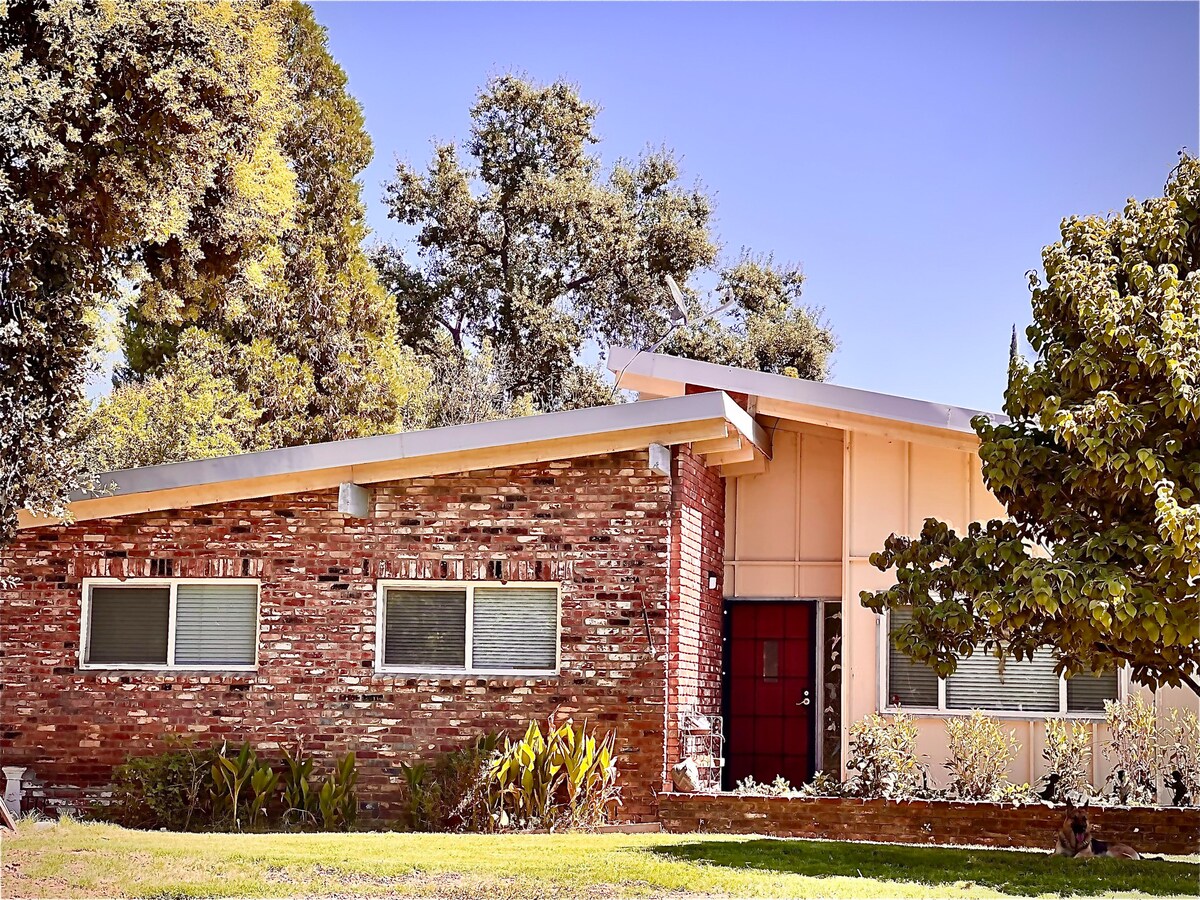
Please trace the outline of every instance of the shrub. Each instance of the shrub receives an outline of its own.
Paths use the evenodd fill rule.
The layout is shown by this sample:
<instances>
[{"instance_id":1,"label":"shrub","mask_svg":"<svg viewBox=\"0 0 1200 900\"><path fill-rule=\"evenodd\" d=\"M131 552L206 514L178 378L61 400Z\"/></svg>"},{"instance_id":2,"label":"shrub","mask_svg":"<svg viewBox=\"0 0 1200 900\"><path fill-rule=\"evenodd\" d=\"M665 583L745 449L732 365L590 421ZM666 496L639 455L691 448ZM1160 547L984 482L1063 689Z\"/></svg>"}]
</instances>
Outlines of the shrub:
<instances>
[{"instance_id":1,"label":"shrub","mask_svg":"<svg viewBox=\"0 0 1200 900\"><path fill-rule=\"evenodd\" d=\"M485 806L495 828L533 828L586 827L602 824L620 804L614 733L598 738L583 726L577 729L570 719L556 727L550 718L544 735L536 722L531 722L521 740L506 739L504 746L494 757L485 771L478 798Z\"/></svg>"},{"instance_id":2,"label":"shrub","mask_svg":"<svg viewBox=\"0 0 1200 900\"><path fill-rule=\"evenodd\" d=\"M1200 805L1200 720L1195 713L1185 710L1173 709L1160 734L1163 776L1167 786L1172 792L1172 805Z\"/></svg>"},{"instance_id":3,"label":"shrub","mask_svg":"<svg viewBox=\"0 0 1200 900\"><path fill-rule=\"evenodd\" d=\"M1085 723L1060 719L1048 719L1045 724L1045 744L1042 751L1042 757L1046 764L1047 791L1042 798L1055 802L1079 802L1089 797L1093 790L1088 778L1091 755L1092 729Z\"/></svg>"},{"instance_id":4,"label":"shrub","mask_svg":"<svg viewBox=\"0 0 1200 900\"><path fill-rule=\"evenodd\" d=\"M168 738L171 750L151 756L131 757L114 771L114 789L111 803L95 810L95 816L127 827L164 829L181 831L207 829L235 830L280 828L302 824L334 830L351 828L357 815L358 803L355 788L358 776L353 752L335 763L333 770L321 783L312 780L313 759L285 751L282 768L261 761L249 742L233 749L227 742L214 749L197 750L192 742Z\"/></svg>"},{"instance_id":5,"label":"shrub","mask_svg":"<svg viewBox=\"0 0 1200 900\"><path fill-rule=\"evenodd\" d=\"M190 739L180 739L172 735L167 738L168 749L161 753L136 757L132 756L114 770L114 788L110 804L95 810L96 817L131 828L165 828L176 831L186 831L211 827L213 820L213 795L212 766L215 753L210 749L198 749Z\"/></svg>"},{"instance_id":6,"label":"shrub","mask_svg":"<svg viewBox=\"0 0 1200 900\"><path fill-rule=\"evenodd\" d=\"M851 726L847 770L852 774L846 784L848 793L861 797L911 798L925 792L926 769L916 754L917 726L909 715L900 713L886 717L872 713Z\"/></svg>"},{"instance_id":7,"label":"shrub","mask_svg":"<svg viewBox=\"0 0 1200 900\"><path fill-rule=\"evenodd\" d=\"M358 779L355 753L349 752L341 760L335 761L333 768L316 793L320 824L325 831L348 830L353 826L357 818L358 804L356 787Z\"/></svg>"},{"instance_id":8,"label":"shrub","mask_svg":"<svg viewBox=\"0 0 1200 900\"><path fill-rule=\"evenodd\" d=\"M951 772L951 791L961 799L983 800L996 797L1003 783L1016 748L1014 731L1005 732L999 721L975 709L969 716L948 718L946 722L949 756L944 766Z\"/></svg>"},{"instance_id":9,"label":"shrub","mask_svg":"<svg viewBox=\"0 0 1200 900\"><path fill-rule=\"evenodd\" d=\"M294 754L285 747L281 777L283 806L282 825L315 826L319 824L320 811L317 788L313 786L312 776L314 765L314 759L304 756L302 747L298 746Z\"/></svg>"},{"instance_id":10,"label":"shrub","mask_svg":"<svg viewBox=\"0 0 1200 900\"><path fill-rule=\"evenodd\" d=\"M248 741L234 753L225 741L215 755L212 766L214 809L217 821L236 831L247 827L254 828L265 823L268 805L280 780L268 764L260 765L256 753Z\"/></svg>"},{"instance_id":11,"label":"shrub","mask_svg":"<svg viewBox=\"0 0 1200 900\"><path fill-rule=\"evenodd\" d=\"M471 745L440 754L432 765L422 762L400 765L405 778L407 812L406 828L421 831L484 831L489 828L490 818L484 805L471 802L471 794L496 754L499 744L499 736L491 733L480 736Z\"/></svg>"},{"instance_id":12,"label":"shrub","mask_svg":"<svg viewBox=\"0 0 1200 900\"><path fill-rule=\"evenodd\" d=\"M778 776L770 783L759 783L750 775L736 783L734 793L745 796L786 796L795 792L786 777Z\"/></svg>"},{"instance_id":13,"label":"shrub","mask_svg":"<svg viewBox=\"0 0 1200 900\"><path fill-rule=\"evenodd\" d=\"M846 788L836 774L819 770L814 776L812 781L801 786L796 793L801 796L810 797L840 797L846 795Z\"/></svg>"},{"instance_id":14,"label":"shrub","mask_svg":"<svg viewBox=\"0 0 1200 900\"><path fill-rule=\"evenodd\" d=\"M1122 805L1152 803L1156 798L1159 767L1155 709L1138 696L1123 702L1106 701L1106 720L1109 731L1109 740L1104 749L1105 758L1113 761L1113 769L1108 781L1109 792L1112 798Z\"/></svg>"}]
</instances>

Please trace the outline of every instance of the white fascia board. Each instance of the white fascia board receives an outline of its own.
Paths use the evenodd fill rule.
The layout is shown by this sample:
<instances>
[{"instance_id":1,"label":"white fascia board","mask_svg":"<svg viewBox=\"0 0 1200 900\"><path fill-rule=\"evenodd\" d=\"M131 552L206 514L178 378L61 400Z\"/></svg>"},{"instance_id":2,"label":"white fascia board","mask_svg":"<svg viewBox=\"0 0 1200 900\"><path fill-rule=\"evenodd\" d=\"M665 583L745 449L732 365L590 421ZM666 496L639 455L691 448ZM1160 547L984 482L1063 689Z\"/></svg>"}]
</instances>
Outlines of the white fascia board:
<instances>
[{"instance_id":1,"label":"white fascia board","mask_svg":"<svg viewBox=\"0 0 1200 900\"><path fill-rule=\"evenodd\" d=\"M487 449L709 420L724 419L767 453L770 445L765 431L725 393L717 391L692 395L409 432L345 440L103 473L95 477L103 496L142 493L312 471ZM80 500L98 496L92 492L79 492L71 499Z\"/></svg>"},{"instance_id":2,"label":"white fascia board","mask_svg":"<svg viewBox=\"0 0 1200 900\"><path fill-rule=\"evenodd\" d=\"M998 423L1009 421L1001 414L859 389L653 353L640 352L624 347L610 347L606 366L615 374L624 371L626 377L633 375L658 385L671 384L680 385L691 384L876 418L970 434L974 434L970 419L981 414Z\"/></svg>"}]
</instances>

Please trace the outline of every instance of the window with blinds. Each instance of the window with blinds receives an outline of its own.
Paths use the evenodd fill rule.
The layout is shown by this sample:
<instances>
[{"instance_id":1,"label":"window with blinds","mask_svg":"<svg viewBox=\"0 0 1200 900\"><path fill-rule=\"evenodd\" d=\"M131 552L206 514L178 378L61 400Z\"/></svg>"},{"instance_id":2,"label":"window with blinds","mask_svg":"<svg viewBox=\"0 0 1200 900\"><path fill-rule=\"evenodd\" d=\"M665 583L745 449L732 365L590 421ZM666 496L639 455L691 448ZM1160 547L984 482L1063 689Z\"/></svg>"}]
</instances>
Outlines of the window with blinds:
<instances>
[{"instance_id":1,"label":"window with blinds","mask_svg":"<svg viewBox=\"0 0 1200 900\"><path fill-rule=\"evenodd\" d=\"M888 613L889 629L885 677L887 706L952 711L980 709L1002 713L1008 711L1028 714L1103 713L1105 701L1118 699L1119 681L1116 669L1098 675L1082 674L1064 679L1054 670L1058 658L1052 649L1037 650L1031 660L1006 659L1003 664L991 653L980 649L970 657L960 659L955 672L943 681L928 667L911 659L896 648L893 633L913 620L907 609L894 609Z\"/></svg>"},{"instance_id":2,"label":"window with blinds","mask_svg":"<svg viewBox=\"0 0 1200 900\"><path fill-rule=\"evenodd\" d=\"M119 585L94 584L85 586L87 632L85 636L83 662L87 666L105 667L249 669L255 666L258 628L258 583L196 580L138 584L126 582Z\"/></svg>"},{"instance_id":3,"label":"window with blinds","mask_svg":"<svg viewBox=\"0 0 1200 900\"><path fill-rule=\"evenodd\" d=\"M403 671L452 672L456 671L549 673L557 670L559 641L559 597L557 588L540 585L458 585L443 587L404 584L384 587L382 602L383 624L380 645L382 668Z\"/></svg>"},{"instance_id":4,"label":"window with blinds","mask_svg":"<svg viewBox=\"0 0 1200 900\"><path fill-rule=\"evenodd\" d=\"M935 672L923 663L914 660L898 649L893 638L894 632L912 621L911 611L906 608L893 610L890 614L891 630L889 634L888 651L887 689L888 705L902 707L934 707L938 706L939 680Z\"/></svg>"}]
</instances>

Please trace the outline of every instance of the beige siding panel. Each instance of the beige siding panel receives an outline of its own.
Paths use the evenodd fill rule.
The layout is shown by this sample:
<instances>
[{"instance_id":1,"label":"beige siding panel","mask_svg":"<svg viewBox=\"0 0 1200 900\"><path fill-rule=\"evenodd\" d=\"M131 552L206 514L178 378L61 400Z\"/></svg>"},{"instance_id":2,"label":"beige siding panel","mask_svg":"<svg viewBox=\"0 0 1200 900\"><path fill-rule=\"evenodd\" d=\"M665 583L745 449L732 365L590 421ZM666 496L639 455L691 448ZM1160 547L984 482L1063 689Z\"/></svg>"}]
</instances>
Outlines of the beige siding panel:
<instances>
[{"instance_id":1,"label":"beige siding panel","mask_svg":"<svg viewBox=\"0 0 1200 900\"><path fill-rule=\"evenodd\" d=\"M842 488L843 450L841 438L833 439L815 434L802 434L800 440L800 483L802 490L800 510L799 559L809 561L840 560L843 534Z\"/></svg>"},{"instance_id":2,"label":"beige siding panel","mask_svg":"<svg viewBox=\"0 0 1200 900\"><path fill-rule=\"evenodd\" d=\"M736 566L737 597L795 597L796 566L792 562Z\"/></svg>"},{"instance_id":3,"label":"beige siding panel","mask_svg":"<svg viewBox=\"0 0 1200 900\"><path fill-rule=\"evenodd\" d=\"M793 432L780 432L774 436L772 457L762 474L743 477L737 480L739 515L735 546L737 561L794 560L797 539L796 528L798 521L796 514L801 486L797 476L799 435Z\"/></svg>"},{"instance_id":4,"label":"beige siding panel","mask_svg":"<svg viewBox=\"0 0 1200 900\"><path fill-rule=\"evenodd\" d=\"M909 444L908 476L909 489L907 526L903 533L915 536L919 534L926 518L938 518L961 532L967 524L969 512L969 459L965 452L919 444Z\"/></svg>"},{"instance_id":5,"label":"beige siding panel","mask_svg":"<svg viewBox=\"0 0 1200 900\"><path fill-rule=\"evenodd\" d=\"M868 434L853 433L850 460L849 552L852 558L865 557L881 548L885 539L893 532L905 529L908 443Z\"/></svg>"},{"instance_id":6,"label":"beige siding panel","mask_svg":"<svg viewBox=\"0 0 1200 900\"><path fill-rule=\"evenodd\" d=\"M1002 519L1006 517L1006 512L1003 506L988 489L982 478L981 463L977 453L970 454L971 520L984 522L994 519Z\"/></svg>"},{"instance_id":7,"label":"beige siding panel","mask_svg":"<svg viewBox=\"0 0 1200 900\"><path fill-rule=\"evenodd\" d=\"M818 563L802 565L797 568L797 583L794 596L816 598L836 598L841 596L842 569L840 563Z\"/></svg>"}]
</instances>

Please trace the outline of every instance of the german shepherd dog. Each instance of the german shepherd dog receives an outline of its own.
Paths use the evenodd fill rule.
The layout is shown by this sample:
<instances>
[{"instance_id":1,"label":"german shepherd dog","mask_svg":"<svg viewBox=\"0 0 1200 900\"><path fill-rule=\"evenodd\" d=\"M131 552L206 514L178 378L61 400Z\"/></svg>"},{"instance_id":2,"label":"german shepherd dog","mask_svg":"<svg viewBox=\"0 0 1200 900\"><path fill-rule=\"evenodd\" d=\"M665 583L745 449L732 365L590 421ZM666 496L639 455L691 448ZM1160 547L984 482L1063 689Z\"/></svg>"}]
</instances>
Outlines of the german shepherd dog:
<instances>
[{"instance_id":1,"label":"german shepherd dog","mask_svg":"<svg viewBox=\"0 0 1200 900\"><path fill-rule=\"evenodd\" d=\"M1087 858L1103 856L1135 860L1141 859L1140 855L1129 845L1116 843L1109 844L1094 837L1088 814L1086 802L1082 808L1068 804L1066 815L1057 835L1057 842L1054 855L1078 858Z\"/></svg>"}]
</instances>

